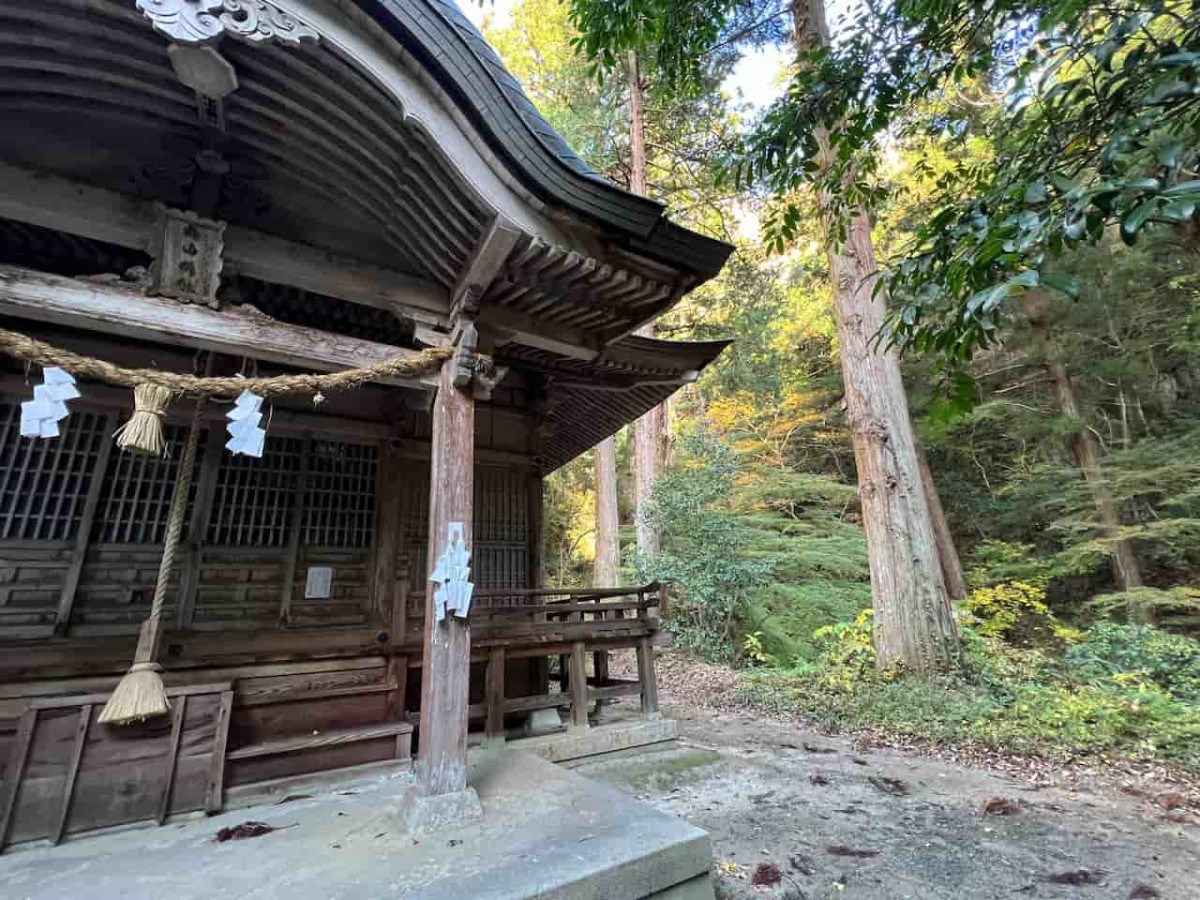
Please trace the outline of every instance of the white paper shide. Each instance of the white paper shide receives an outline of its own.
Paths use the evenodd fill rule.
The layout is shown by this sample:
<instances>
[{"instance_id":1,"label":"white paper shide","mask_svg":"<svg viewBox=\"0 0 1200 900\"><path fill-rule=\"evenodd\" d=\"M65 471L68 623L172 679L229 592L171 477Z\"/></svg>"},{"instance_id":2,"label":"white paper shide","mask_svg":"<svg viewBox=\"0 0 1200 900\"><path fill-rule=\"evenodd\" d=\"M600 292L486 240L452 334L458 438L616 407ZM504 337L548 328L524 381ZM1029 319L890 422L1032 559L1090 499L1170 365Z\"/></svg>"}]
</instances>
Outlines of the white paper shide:
<instances>
[{"instance_id":1,"label":"white paper shide","mask_svg":"<svg viewBox=\"0 0 1200 900\"><path fill-rule=\"evenodd\" d=\"M434 584L436 620L442 622L449 610L460 618L467 618L475 584L470 581L470 552L465 548L464 525L460 522L451 522L448 526L448 539L446 548L438 558L429 579Z\"/></svg>"},{"instance_id":2,"label":"white paper shide","mask_svg":"<svg viewBox=\"0 0 1200 900\"><path fill-rule=\"evenodd\" d=\"M230 437L225 446L232 453L262 458L265 442L266 430L260 427L263 415L260 409L265 399L245 389L236 399L234 407L225 415L229 419L228 430Z\"/></svg>"},{"instance_id":3,"label":"white paper shide","mask_svg":"<svg viewBox=\"0 0 1200 900\"><path fill-rule=\"evenodd\" d=\"M21 404L20 434L25 437L54 438L60 435L59 423L70 414L65 401L81 397L73 377L69 373L58 367L46 367L43 371L43 384L35 386L33 399Z\"/></svg>"}]
</instances>

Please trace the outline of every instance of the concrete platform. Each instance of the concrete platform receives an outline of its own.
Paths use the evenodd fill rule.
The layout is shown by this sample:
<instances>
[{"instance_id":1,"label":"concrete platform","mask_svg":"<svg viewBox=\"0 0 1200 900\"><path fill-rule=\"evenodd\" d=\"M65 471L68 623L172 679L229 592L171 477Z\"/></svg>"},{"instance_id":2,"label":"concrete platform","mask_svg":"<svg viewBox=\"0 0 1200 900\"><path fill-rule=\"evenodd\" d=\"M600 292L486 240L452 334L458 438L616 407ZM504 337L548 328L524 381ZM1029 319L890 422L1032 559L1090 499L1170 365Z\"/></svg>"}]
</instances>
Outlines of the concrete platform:
<instances>
[{"instance_id":1,"label":"concrete platform","mask_svg":"<svg viewBox=\"0 0 1200 900\"><path fill-rule=\"evenodd\" d=\"M678 734L677 723L672 719L646 719L638 718L594 726L586 729L570 730L554 734L511 740L506 744L509 748L526 751L553 762L563 762L642 748L648 748L676 741Z\"/></svg>"},{"instance_id":2,"label":"concrete platform","mask_svg":"<svg viewBox=\"0 0 1200 900\"><path fill-rule=\"evenodd\" d=\"M398 806L411 777L402 773L361 781L353 788L227 813L217 817L154 829L139 829L18 851L0 858L0 883L5 897L35 900L201 900L279 898L290 900L401 898L408 900L459 900L463 898L543 898L547 900L711 900L711 846L705 832L528 753L504 749L475 756L469 778L483 805L484 819L474 825L414 837L403 832ZM264 821L278 830L261 837L217 843L217 830L249 820Z\"/></svg>"}]
</instances>

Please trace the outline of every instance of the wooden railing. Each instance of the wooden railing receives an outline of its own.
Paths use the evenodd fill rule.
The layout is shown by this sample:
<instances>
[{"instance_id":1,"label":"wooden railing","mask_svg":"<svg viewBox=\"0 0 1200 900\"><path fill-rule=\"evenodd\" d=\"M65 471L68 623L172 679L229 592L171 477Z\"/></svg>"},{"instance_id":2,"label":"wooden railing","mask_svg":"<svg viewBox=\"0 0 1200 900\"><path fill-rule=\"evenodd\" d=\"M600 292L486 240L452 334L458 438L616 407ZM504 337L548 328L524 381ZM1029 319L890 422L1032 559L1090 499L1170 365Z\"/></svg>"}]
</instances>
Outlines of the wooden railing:
<instances>
[{"instance_id":1,"label":"wooden railing","mask_svg":"<svg viewBox=\"0 0 1200 900\"><path fill-rule=\"evenodd\" d=\"M647 635L658 629L658 618L652 611L657 610L662 614L663 592L658 582L645 585L619 588L537 589L496 589L476 590L469 613L473 646L505 644L544 644L636 637ZM421 621L414 621L411 608L407 634L421 635Z\"/></svg>"}]
</instances>

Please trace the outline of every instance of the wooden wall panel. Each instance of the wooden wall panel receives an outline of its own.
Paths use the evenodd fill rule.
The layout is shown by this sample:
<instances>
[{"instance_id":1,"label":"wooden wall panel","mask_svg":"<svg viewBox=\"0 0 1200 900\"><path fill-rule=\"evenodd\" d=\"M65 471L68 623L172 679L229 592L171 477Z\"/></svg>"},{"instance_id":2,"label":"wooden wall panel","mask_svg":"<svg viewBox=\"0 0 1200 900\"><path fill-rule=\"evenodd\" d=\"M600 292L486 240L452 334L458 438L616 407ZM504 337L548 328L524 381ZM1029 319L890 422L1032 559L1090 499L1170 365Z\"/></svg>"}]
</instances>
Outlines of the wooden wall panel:
<instances>
[{"instance_id":1,"label":"wooden wall panel","mask_svg":"<svg viewBox=\"0 0 1200 900\"><path fill-rule=\"evenodd\" d=\"M0 638L18 638L28 631L31 635L41 633L53 622L60 592L70 563L72 543L65 541L46 541L42 542L0 542Z\"/></svg>"},{"instance_id":2,"label":"wooden wall panel","mask_svg":"<svg viewBox=\"0 0 1200 900\"><path fill-rule=\"evenodd\" d=\"M294 625L360 624L366 621L371 598L372 556L370 549L358 550L326 549L301 547L291 601L291 620ZM333 570L330 599L304 599L307 568L311 566L330 566Z\"/></svg>"},{"instance_id":3,"label":"wooden wall panel","mask_svg":"<svg viewBox=\"0 0 1200 900\"><path fill-rule=\"evenodd\" d=\"M67 830L68 834L155 818L167 772L171 722L169 717L117 728L98 724L100 704L91 709L92 717L75 784ZM58 822L72 756L79 713L79 707L40 710L9 836L11 842L41 838L52 834ZM207 784L219 697L213 694L188 697L170 806L171 813L201 809Z\"/></svg>"},{"instance_id":4,"label":"wooden wall panel","mask_svg":"<svg viewBox=\"0 0 1200 900\"><path fill-rule=\"evenodd\" d=\"M278 627L286 557L286 549L268 549L240 550L229 548L206 548L201 559L192 628L209 630L221 628L238 629L257 629Z\"/></svg>"},{"instance_id":5,"label":"wooden wall panel","mask_svg":"<svg viewBox=\"0 0 1200 900\"><path fill-rule=\"evenodd\" d=\"M226 771L226 787L235 786L387 760L395 758L395 738L383 738L378 739L255 759L235 760L229 762Z\"/></svg>"},{"instance_id":6,"label":"wooden wall panel","mask_svg":"<svg viewBox=\"0 0 1200 900\"><path fill-rule=\"evenodd\" d=\"M87 550L76 593L71 618L72 634L135 634L142 620L148 615L157 577L162 548L156 545L93 544ZM179 572L178 567L173 571L166 603L168 617L172 614L176 600Z\"/></svg>"},{"instance_id":7,"label":"wooden wall panel","mask_svg":"<svg viewBox=\"0 0 1200 900\"><path fill-rule=\"evenodd\" d=\"M231 750L263 742L272 738L310 734L378 723L386 720L387 698L385 693L329 697L321 699L280 703L236 709L230 727L229 746Z\"/></svg>"}]
</instances>

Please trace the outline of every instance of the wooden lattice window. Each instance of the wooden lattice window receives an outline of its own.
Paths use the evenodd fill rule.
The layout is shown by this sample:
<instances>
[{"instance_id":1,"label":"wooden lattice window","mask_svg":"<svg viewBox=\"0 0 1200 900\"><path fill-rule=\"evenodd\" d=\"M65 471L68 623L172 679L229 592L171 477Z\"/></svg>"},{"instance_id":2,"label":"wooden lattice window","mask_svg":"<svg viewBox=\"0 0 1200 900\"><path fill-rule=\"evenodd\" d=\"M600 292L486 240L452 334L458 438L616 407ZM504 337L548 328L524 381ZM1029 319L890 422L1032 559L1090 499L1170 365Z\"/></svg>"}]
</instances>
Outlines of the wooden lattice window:
<instances>
[{"instance_id":1,"label":"wooden lattice window","mask_svg":"<svg viewBox=\"0 0 1200 900\"><path fill-rule=\"evenodd\" d=\"M372 445L317 440L313 442L308 464L302 536L304 546L334 548L369 548L373 543L375 522L375 494L378 448Z\"/></svg>"},{"instance_id":2,"label":"wooden lattice window","mask_svg":"<svg viewBox=\"0 0 1200 900\"><path fill-rule=\"evenodd\" d=\"M305 447L303 439L267 436L263 458L236 456L223 452L219 470L207 537L208 543L219 546L281 548L287 545L297 486Z\"/></svg>"},{"instance_id":3,"label":"wooden lattice window","mask_svg":"<svg viewBox=\"0 0 1200 900\"><path fill-rule=\"evenodd\" d=\"M475 577L478 584L483 588L513 589L526 587L529 527L526 474L519 470L480 467L475 470L474 487L474 545L476 557Z\"/></svg>"},{"instance_id":4,"label":"wooden lattice window","mask_svg":"<svg viewBox=\"0 0 1200 900\"><path fill-rule=\"evenodd\" d=\"M19 433L20 403L0 402L0 540L73 540L76 534L102 442L107 439L104 416L75 410L62 425L61 437L54 439L22 438Z\"/></svg>"},{"instance_id":5,"label":"wooden lattice window","mask_svg":"<svg viewBox=\"0 0 1200 900\"><path fill-rule=\"evenodd\" d=\"M171 498L182 453L186 428L168 424L163 427L169 453L165 458L114 451L110 459L101 495L102 499L93 532L93 540L104 543L158 544L165 538Z\"/></svg>"}]
</instances>

